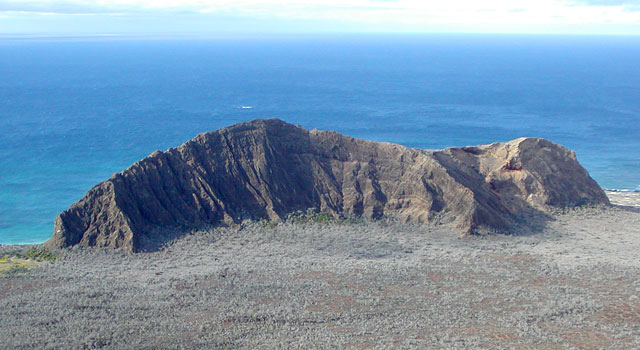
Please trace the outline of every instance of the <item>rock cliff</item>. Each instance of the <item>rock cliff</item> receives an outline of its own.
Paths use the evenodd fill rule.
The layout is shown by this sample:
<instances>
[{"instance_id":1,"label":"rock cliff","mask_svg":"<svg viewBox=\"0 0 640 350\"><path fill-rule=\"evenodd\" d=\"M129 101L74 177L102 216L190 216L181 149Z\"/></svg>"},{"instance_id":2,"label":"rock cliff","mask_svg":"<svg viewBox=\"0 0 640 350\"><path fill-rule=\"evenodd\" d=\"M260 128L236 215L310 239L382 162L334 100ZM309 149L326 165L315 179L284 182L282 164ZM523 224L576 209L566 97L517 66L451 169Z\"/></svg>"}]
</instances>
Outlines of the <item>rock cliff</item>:
<instances>
[{"instance_id":1,"label":"rock cliff","mask_svg":"<svg viewBox=\"0 0 640 350\"><path fill-rule=\"evenodd\" d=\"M79 201L57 216L53 236L46 244L51 247L64 247L76 245L118 248L128 251L139 250L143 240L166 228L185 229L220 223L233 224L248 218L278 220L295 211L313 208L339 216L362 216L375 219L384 215L395 216L407 222L425 222L436 221L452 224L464 234L479 230L510 231L523 216L544 215L549 207L561 207L588 204L609 204L604 192L577 161L574 152L544 139L522 138L504 143L439 150L410 149L396 144L360 140L329 131L308 130L274 119L243 123L200 135L176 148L155 152L93 188Z\"/></svg>"}]
</instances>

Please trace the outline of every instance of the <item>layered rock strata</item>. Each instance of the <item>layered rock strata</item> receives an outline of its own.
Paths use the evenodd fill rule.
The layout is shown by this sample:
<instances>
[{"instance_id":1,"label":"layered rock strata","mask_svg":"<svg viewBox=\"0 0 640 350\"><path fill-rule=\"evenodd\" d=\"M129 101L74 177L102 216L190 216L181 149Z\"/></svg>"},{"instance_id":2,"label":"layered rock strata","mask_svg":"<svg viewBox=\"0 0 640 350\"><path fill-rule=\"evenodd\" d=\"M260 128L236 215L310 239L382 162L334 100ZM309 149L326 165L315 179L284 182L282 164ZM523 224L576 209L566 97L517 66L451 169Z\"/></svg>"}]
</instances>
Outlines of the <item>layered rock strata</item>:
<instances>
[{"instance_id":1,"label":"layered rock strata","mask_svg":"<svg viewBox=\"0 0 640 350\"><path fill-rule=\"evenodd\" d=\"M330 131L308 130L274 119L243 123L199 135L176 148L155 152L93 188L79 201L57 216L53 236L46 244L51 247L92 246L119 248L129 252L138 250L143 240L166 228L176 229L195 228L223 223L232 225L247 219L281 220L292 212L312 208L338 216L359 216L376 219L385 215L416 223L436 221L451 224L463 233L472 233L477 230L510 231L523 216L542 215L550 208L591 204L608 204L607 196L577 160L574 152L541 138L521 138L505 143L439 150L414 149L395 144L361 140Z\"/></svg>"}]
</instances>

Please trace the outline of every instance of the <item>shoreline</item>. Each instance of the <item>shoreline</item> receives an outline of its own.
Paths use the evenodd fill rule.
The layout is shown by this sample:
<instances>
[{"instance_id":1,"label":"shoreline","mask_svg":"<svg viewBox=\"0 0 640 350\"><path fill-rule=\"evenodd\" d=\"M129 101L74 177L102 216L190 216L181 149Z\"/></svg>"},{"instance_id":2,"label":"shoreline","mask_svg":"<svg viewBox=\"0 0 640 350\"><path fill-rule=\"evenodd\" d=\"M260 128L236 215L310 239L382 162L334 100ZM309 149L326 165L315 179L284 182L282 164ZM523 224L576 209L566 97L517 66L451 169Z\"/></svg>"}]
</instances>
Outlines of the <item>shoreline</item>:
<instances>
[{"instance_id":1,"label":"shoreline","mask_svg":"<svg viewBox=\"0 0 640 350\"><path fill-rule=\"evenodd\" d=\"M605 191L612 205L628 206L640 208L640 191L630 191L632 192L624 191L615 191L607 190Z\"/></svg>"}]
</instances>

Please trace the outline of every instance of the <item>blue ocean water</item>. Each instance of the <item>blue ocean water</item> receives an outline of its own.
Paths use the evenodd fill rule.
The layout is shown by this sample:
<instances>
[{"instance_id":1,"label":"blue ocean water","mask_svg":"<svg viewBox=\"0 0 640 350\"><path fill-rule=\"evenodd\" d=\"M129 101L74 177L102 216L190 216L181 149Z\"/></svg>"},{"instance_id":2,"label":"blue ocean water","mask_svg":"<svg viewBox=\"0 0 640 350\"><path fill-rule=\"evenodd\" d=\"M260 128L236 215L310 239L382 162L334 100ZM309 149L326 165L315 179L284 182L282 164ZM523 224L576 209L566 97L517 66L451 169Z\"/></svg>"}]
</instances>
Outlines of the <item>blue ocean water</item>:
<instances>
[{"instance_id":1,"label":"blue ocean water","mask_svg":"<svg viewBox=\"0 0 640 350\"><path fill-rule=\"evenodd\" d=\"M575 150L580 161L603 188L640 191L640 37L441 35L349 35L337 37L316 36L226 40L44 39L0 39L0 244L42 242L51 236L54 216L78 200L94 185L155 150L178 145L199 133L255 118L279 118L308 128L331 129L356 137L403 144L410 147L437 148L504 141L522 136L542 136Z\"/></svg>"}]
</instances>

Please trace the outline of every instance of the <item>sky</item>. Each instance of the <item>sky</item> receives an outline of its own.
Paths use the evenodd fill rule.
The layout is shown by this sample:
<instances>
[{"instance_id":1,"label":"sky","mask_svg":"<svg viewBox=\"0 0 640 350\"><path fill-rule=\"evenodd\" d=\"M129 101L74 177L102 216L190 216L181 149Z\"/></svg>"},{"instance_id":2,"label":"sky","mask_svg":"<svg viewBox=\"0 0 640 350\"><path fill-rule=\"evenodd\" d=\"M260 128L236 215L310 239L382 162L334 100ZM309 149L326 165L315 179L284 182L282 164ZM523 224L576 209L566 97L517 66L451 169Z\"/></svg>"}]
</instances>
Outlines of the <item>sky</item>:
<instances>
[{"instance_id":1,"label":"sky","mask_svg":"<svg viewBox=\"0 0 640 350\"><path fill-rule=\"evenodd\" d=\"M0 36L26 35L243 35L321 33L512 33L640 35L640 0L384 0L123 0L0 0Z\"/></svg>"}]
</instances>

